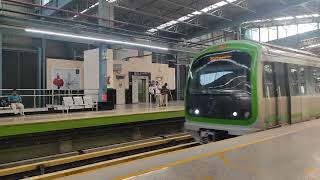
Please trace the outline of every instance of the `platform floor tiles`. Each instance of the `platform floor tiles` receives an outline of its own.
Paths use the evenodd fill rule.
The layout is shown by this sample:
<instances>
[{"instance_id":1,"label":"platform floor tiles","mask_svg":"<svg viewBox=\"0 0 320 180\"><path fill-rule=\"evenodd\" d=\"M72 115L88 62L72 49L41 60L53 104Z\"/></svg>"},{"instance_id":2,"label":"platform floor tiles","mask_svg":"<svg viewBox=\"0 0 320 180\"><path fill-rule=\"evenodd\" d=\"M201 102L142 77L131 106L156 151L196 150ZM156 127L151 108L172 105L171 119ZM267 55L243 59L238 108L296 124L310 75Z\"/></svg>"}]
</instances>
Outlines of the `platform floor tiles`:
<instances>
[{"instance_id":1,"label":"platform floor tiles","mask_svg":"<svg viewBox=\"0 0 320 180\"><path fill-rule=\"evenodd\" d=\"M153 107L148 103L133 104L121 105L117 105L114 110L101 111L95 112L97 111L73 112L68 113L70 114L62 113L47 114L29 115L23 116L1 117L0 119L0 125L8 125L23 124L30 123L45 122L49 122L65 120L71 120L83 118L95 118L102 117L119 116L124 115L139 114L159 112L182 111L184 108L184 101L175 101L169 103L167 107Z\"/></svg>"},{"instance_id":2,"label":"platform floor tiles","mask_svg":"<svg viewBox=\"0 0 320 180\"><path fill-rule=\"evenodd\" d=\"M309 180L320 179L320 120L316 120L256 133L187 149L138 160L113 166L86 172L62 178L68 180L88 180L102 179L115 180L215 180L283 180Z\"/></svg>"}]
</instances>

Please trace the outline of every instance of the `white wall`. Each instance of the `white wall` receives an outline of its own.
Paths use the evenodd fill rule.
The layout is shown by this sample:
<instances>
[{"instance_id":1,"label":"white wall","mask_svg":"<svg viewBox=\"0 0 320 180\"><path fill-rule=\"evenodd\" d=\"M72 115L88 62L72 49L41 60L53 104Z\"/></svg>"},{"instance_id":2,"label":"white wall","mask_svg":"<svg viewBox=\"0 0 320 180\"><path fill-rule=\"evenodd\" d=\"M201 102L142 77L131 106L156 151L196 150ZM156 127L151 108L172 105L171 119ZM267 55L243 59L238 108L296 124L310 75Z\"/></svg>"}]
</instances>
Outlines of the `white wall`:
<instances>
[{"instance_id":1,"label":"white wall","mask_svg":"<svg viewBox=\"0 0 320 180\"><path fill-rule=\"evenodd\" d=\"M98 100L99 78L99 49L94 49L90 50L84 51L84 89L94 89L92 90L86 90L84 93L88 95L91 95L94 100L96 101Z\"/></svg>"},{"instance_id":2,"label":"white wall","mask_svg":"<svg viewBox=\"0 0 320 180\"><path fill-rule=\"evenodd\" d=\"M121 72L115 72L114 74L114 78L117 74L121 74L125 76L125 86L127 90L129 87L129 80L128 73L131 72L150 72L151 74L151 80L155 80L160 81L161 84L168 83L168 88L173 90L176 88L175 85L175 69L173 68L169 68L167 64L160 64L152 63L152 56L150 55L151 56L147 56L131 58L129 59L131 60L127 61L114 60L115 65L116 64L121 64L122 68ZM114 79L115 83L117 83L117 79L115 77Z\"/></svg>"},{"instance_id":3,"label":"white wall","mask_svg":"<svg viewBox=\"0 0 320 180\"><path fill-rule=\"evenodd\" d=\"M99 49L94 49L90 50L84 51L84 89L99 89Z\"/></svg>"}]
</instances>

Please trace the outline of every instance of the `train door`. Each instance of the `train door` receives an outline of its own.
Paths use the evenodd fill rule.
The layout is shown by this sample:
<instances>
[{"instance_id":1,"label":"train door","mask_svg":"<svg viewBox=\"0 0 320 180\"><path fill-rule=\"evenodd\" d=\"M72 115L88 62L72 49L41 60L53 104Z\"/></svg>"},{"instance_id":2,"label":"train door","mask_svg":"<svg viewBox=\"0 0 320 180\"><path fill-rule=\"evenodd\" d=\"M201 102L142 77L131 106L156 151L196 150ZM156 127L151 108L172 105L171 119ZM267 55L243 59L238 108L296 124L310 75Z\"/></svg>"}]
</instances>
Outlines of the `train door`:
<instances>
[{"instance_id":1,"label":"train door","mask_svg":"<svg viewBox=\"0 0 320 180\"><path fill-rule=\"evenodd\" d=\"M286 65L282 63L273 62L275 63L264 63L264 86L265 108L265 122L268 127L276 126L290 123L290 113L289 115L290 110L289 108L290 104L290 100L288 95L289 93L289 89L287 85L288 80L286 70Z\"/></svg>"},{"instance_id":2,"label":"train door","mask_svg":"<svg viewBox=\"0 0 320 180\"><path fill-rule=\"evenodd\" d=\"M283 63L274 62L273 64L274 72L275 93L276 109L276 116L277 122L279 125L290 124L291 122L290 109L290 105L291 103L289 93L290 95L288 83L289 82L287 70L287 65Z\"/></svg>"},{"instance_id":3,"label":"train door","mask_svg":"<svg viewBox=\"0 0 320 180\"><path fill-rule=\"evenodd\" d=\"M288 75L290 91L290 102L291 100L290 106L290 110L291 122L294 123L298 122L302 120L302 113L301 115L302 105L301 107L302 102L300 94L300 91L303 95L304 94L306 90L304 84L300 83L299 77L300 75L299 74L301 70L298 65L294 65L290 64L288 66Z\"/></svg>"},{"instance_id":4,"label":"train door","mask_svg":"<svg viewBox=\"0 0 320 180\"><path fill-rule=\"evenodd\" d=\"M272 63L265 63L263 68L264 70L263 76L264 82L264 101L264 120L266 127L270 127L278 125L277 116L277 111L275 94L275 83L274 78L275 80L274 72L274 68Z\"/></svg>"}]
</instances>

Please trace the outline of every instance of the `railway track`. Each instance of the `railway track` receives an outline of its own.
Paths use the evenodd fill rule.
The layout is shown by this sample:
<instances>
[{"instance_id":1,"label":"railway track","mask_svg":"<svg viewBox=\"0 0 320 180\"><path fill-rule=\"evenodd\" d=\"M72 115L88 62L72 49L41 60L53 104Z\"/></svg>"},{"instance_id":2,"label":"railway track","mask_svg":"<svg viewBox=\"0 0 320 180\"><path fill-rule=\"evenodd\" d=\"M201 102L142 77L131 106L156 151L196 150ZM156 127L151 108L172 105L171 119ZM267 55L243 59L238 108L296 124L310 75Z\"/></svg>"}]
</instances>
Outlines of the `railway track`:
<instances>
[{"instance_id":1,"label":"railway track","mask_svg":"<svg viewBox=\"0 0 320 180\"><path fill-rule=\"evenodd\" d=\"M126 143L110 146L91 149L81 151L80 154L76 155L37 162L21 164L16 166L11 164L12 167L8 167L0 169L0 179L10 180L21 179L25 178L30 180L47 179L53 179L91 170L109 166L134 160L152 156L182 149L198 145L198 143L194 142L191 136L185 133L181 133L179 134L169 135L138 141Z\"/></svg>"}]
</instances>

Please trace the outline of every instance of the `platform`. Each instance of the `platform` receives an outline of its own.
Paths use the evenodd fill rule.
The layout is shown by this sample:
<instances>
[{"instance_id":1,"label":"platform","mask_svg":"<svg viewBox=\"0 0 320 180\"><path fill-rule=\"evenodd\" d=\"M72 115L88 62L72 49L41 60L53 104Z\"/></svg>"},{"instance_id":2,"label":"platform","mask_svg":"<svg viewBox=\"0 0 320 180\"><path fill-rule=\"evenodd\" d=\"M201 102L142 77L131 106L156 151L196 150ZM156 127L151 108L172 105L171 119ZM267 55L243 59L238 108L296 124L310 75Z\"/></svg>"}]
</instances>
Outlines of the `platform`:
<instances>
[{"instance_id":1,"label":"platform","mask_svg":"<svg viewBox=\"0 0 320 180\"><path fill-rule=\"evenodd\" d=\"M167 107L151 107L150 104L139 104L121 105L117 105L115 110L101 111L95 112L97 111L74 112L69 114L63 113L46 114L32 115L20 116L6 117L0 118L0 136L6 136L23 134L30 133L51 131L78 128L97 126L104 125L126 123L152 120L173 118L180 117L184 117L184 110L183 101L176 101L174 102L170 102Z\"/></svg>"},{"instance_id":2,"label":"platform","mask_svg":"<svg viewBox=\"0 0 320 180\"><path fill-rule=\"evenodd\" d=\"M269 130L209 144L165 154L108 167L70 176L64 177L64 180L100 179L117 180L197 180L231 180L236 179L247 180L251 179L268 180L285 180L320 179L320 120L315 120Z\"/></svg>"}]
</instances>

